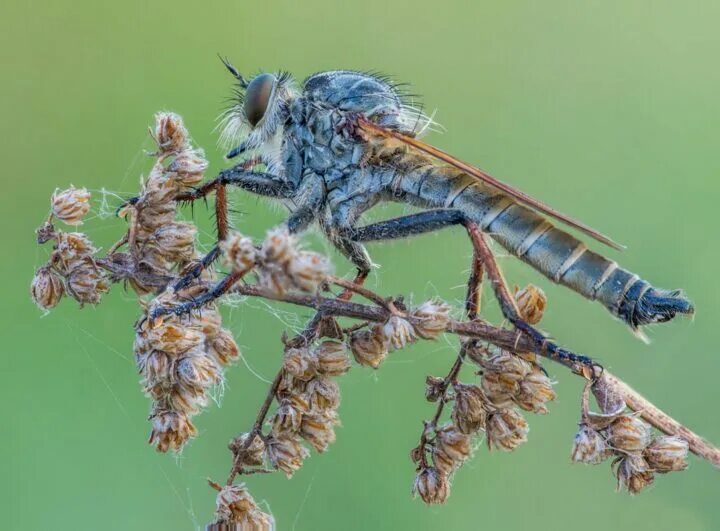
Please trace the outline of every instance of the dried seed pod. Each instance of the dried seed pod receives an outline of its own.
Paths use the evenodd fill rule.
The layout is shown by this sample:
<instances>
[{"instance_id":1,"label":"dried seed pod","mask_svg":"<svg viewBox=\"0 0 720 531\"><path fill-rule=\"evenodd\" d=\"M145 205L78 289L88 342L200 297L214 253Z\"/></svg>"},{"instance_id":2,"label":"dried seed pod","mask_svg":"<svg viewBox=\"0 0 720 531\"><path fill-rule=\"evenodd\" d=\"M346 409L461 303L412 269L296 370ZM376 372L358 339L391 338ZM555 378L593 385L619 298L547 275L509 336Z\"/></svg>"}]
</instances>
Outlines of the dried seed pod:
<instances>
[{"instance_id":1,"label":"dried seed pod","mask_svg":"<svg viewBox=\"0 0 720 531\"><path fill-rule=\"evenodd\" d=\"M251 239L237 232L231 232L227 238L220 243L220 248L227 264L235 270L242 271L247 271L253 268L256 264L258 252Z\"/></svg>"},{"instance_id":2,"label":"dried seed pod","mask_svg":"<svg viewBox=\"0 0 720 531\"><path fill-rule=\"evenodd\" d=\"M72 186L70 188L62 191L56 190L52 197L51 205L52 215L69 225L82 225L82 219L90 211L90 204L89 202L91 195L85 188L77 189Z\"/></svg>"},{"instance_id":3,"label":"dried seed pod","mask_svg":"<svg viewBox=\"0 0 720 531\"><path fill-rule=\"evenodd\" d=\"M296 242L294 237L290 235L287 227L281 226L268 231L266 238L263 243L261 249L261 258L266 263L274 263L282 265L286 265L292 260L296 253Z\"/></svg>"},{"instance_id":4,"label":"dried seed pod","mask_svg":"<svg viewBox=\"0 0 720 531\"><path fill-rule=\"evenodd\" d=\"M370 330L361 330L353 332L350 336L349 343L354 358L359 365L368 366L377 369L388 353L388 344L383 335L377 327Z\"/></svg>"},{"instance_id":5,"label":"dried seed pod","mask_svg":"<svg viewBox=\"0 0 720 531\"><path fill-rule=\"evenodd\" d=\"M455 393L455 400L452 415L453 421L461 432L467 434L473 434L484 428L487 417L487 413L485 407L485 397L481 389L475 385L463 384L458 383L454 385Z\"/></svg>"},{"instance_id":6,"label":"dried seed pod","mask_svg":"<svg viewBox=\"0 0 720 531\"><path fill-rule=\"evenodd\" d=\"M56 252L63 274L67 274L73 269L87 263L88 261L97 250L93 245L91 241L85 233L65 233L61 232L57 234L57 243Z\"/></svg>"},{"instance_id":7,"label":"dried seed pod","mask_svg":"<svg viewBox=\"0 0 720 531\"><path fill-rule=\"evenodd\" d=\"M327 449L336 439L334 428L339 422L336 412L333 410L324 410L326 411L310 412L303 415L299 434L304 439L320 453L325 452Z\"/></svg>"},{"instance_id":8,"label":"dried seed pod","mask_svg":"<svg viewBox=\"0 0 720 531\"><path fill-rule=\"evenodd\" d=\"M148 442L154 445L159 452L167 452L168 450L179 451L188 440L197 434L197 430L187 416L175 411L163 410L158 410L151 414L150 419L152 426L152 430Z\"/></svg>"},{"instance_id":9,"label":"dried seed pod","mask_svg":"<svg viewBox=\"0 0 720 531\"><path fill-rule=\"evenodd\" d=\"M575 437L571 455L572 462L591 464L595 465L600 463L609 457L612 453L605 440L601 434L596 430L586 425L581 425Z\"/></svg>"},{"instance_id":10,"label":"dried seed pod","mask_svg":"<svg viewBox=\"0 0 720 531\"><path fill-rule=\"evenodd\" d=\"M541 289L529 283L524 289L516 292L515 297L521 318L530 324L537 324L541 320L547 304L547 297Z\"/></svg>"},{"instance_id":11,"label":"dried seed pod","mask_svg":"<svg viewBox=\"0 0 720 531\"><path fill-rule=\"evenodd\" d=\"M553 383L542 370L541 368L534 366L531 371L519 384L518 392L514 395L513 399L516 404L524 410L536 413L545 414L548 412L546 403L555 399L556 394L552 387Z\"/></svg>"},{"instance_id":12,"label":"dried seed pod","mask_svg":"<svg viewBox=\"0 0 720 531\"><path fill-rule=\"evenodd\" d=\"M631 494L636 494L653 483L654 479L654 475L644 458L638 455L633 454L629 454L618 459L615 464L615 472L617 479L617 491L625 489Z\"/></svg>"},{"instance_id":13,"label":"dried seed pod","mask_svg":"<svg viewBox=\"0 0 720 531\"><path fill-rule=\"evenodd\" d=\"M261 437L256 434L252 433L252 440L248 443L251 433L243 433L232 440L229 446L230 449L237 458L239 463L250 466L261 466L264 462L265 444Z\"/></svg>"},{"instance_id":14,"label":"dried seed pod","mask_svg":"<svg viewBox=\"0 0 720 531\"><path fill-rule=\"evenodd\" d=\"M384 324L381 329L381 330L386 342L394 349L400 349L405 347L406 345L415 341L415 332L411 324L404 318L397 316L391 316Z\"/></svg>"},{"instance_id":15,"label":"dried seed pod","mask_svg":"<svg viewBox=\"0 0 720 531\"><path fill-rule=\"evenodd\" d=\"M205 339L205 335L198 330L190 328L171 322L165 322L161 326L138 331L135 343L135 353L144 351L157 350L169 353L169 354L178 355L200 345Z\"/></svg>"},{"instance_id":16,"label":"dried seed pod","mask_svg":"<svg viewBox=\"0 0 720 531\"><path fill-rule=\"evenodd\" d=\"M283 368L294 377L300 380L308 381L316 375L317 359L312 351L307 348L287 348L284 354Z\"/></svg>"},{"instance_id":17,"label":"dried seed pod","mask_svg":"<svg viewBox=\"0 0 720 531\"><path fill-rule=\"evenodd\" d=\"M283 268L273 263L263 263L257 271L260 286L279 296L282 296L292 289L293 286L292 281Z\"/></svg>"},{"instance_id":18,"label":"dried seed pod","mask_svg":"<svg viewBox=\"0 0 720 531\"><path fill-rule=\"evenodd\" d=\"M38 269L32 281L31 288L31 295L33 300L38 307L44 310L49 310L57 305L65 293L64 285L61 277L46 265Z\"/></svg>"},{"instance_id":19,"label":"dried seed pod","mask_svg":"<svg viewBox=\"0 0 720 531\"><path fill-rule=\"evenodd\" d=\"M303 460L309 456L309 451L298 442L297 438L271 435L267 440L266 445L266 456L269 463L275 468L284 472L289 479L302 465Z\"/></svg>"},{"instance_id":20,"label":"dried seed pod","mask_svg":"<svg viewBox=\"0 0 720 531\"><path fill-rule=\"evenodd\" d=\"M174 384L176 356L157 350L144 350L142 351L136 351L136 365L142 377L141 382L145 391L153 395L161 393L161 389L169 388Z\"/></svg>"},{"instance_id":21,"label":"dried seed pod","mask_svg":"<svg viewBox=\"0 0 720 531\"><path fill-rule=\"evenodd\" d=\"M347 357L345 344L335 341L324 341L316 348L314 352L317 363L317 369L319 373L329 376L339 376L345 374L350 369L351 365L349 358Z\"/></svg>"},{"instance_id":22,"label":"dried seed pod","mask_svg":"<svg viewBox=\"0 0 720 531\"><path fill-rule=\"evenodd\" d=\"M227 485L222 487L217 496L216 501L216 516L219 522L232 523L239 522L245 519L249 512L257 509L256 503L243 484L236 485Z\"/></svg>"},{"instance_id":23,"label":"dried seed pod","mask_svg":"<svg viewBox=\"0 0 720 531\"><path fill-rule=\"evenodd\" d=\"M429 504L440 504L444 503L449 495L450 487L448 479L446 475L434 467L428 467L420 470L415 479L413 487L413 493L415 496L419 495L424 503Z\"/></svg>"},{"instance_id":24,"label":"dried seed pod","mask_svg":"<svg viewBox=\"0 0 720 531\"><path fill-rule=\"evenodd\" d=\"M287 272L293 284L301 290L310 293L316 293L321 285L332 272L331 264L327 258L317 253L305 251L301 251L296 253L289 262L287 268Z\"/></svg>"},{"instance_id":25,"label":"dried seed pod","mask_svg":"<svg viewBox=\"0 0 720 531\"><path fill-rule=\"evenodd\" d=\"M436 438L434 442L433 454L433 462L436 468L444 474L449 475L465 461L472 454L472 447L471 436L463 433L457 429L457 427L451 424L447 424L436 431Z\"/></svg>"},{"instance_id":26,"label":"dried seed pod","mask_svg":"<svg viewBox=\"0 0 720 531\"><path fill-rule=\"evenodd\" d=\"M92 262L87 262L73 268L69 273L67 277L67 293L77 300L82 305L87 303L92 304L98 304L101 300L103 295L109 291L110 285L104 273Z\"/></svg>"},{"instance_id":27,"label":"dried seed pod","mask_svg":"<svg viewBox=\"0 0 720 531\"><path fill-rule=\"evenodd\" d=\"M444 383L444 379L439 377L427 376L426 379L425 396L427 401L432 402L437 402L441 398L444 393L445 388Z\"/></svg>"},{"instance_id":28,"label":"dried seed pod","mask_svg":"<svg viewBox=\"0 0 720 531\"><path fill-rule=\"evenodd\" d=\"M302 396L295 394L282 399L279 406L271 420L273 432L278 435L293 434L297 433L300 429L303 417L309 411L309 404Z\"/></svg>"},{"instance_id":29,"label":"dried seed pod","mask_svg":"<svg viewBox=\"0 0 720 531\"><path fill-rule=\"evenodd\" d=\"M641 451L650 443L652 434L649 425L637 416L631 415L621 415L607 429L607 436L610 446L615 449L625 452L637 452Z\"/></svg>"},{"instance_id":30,"label":"dried seed pod","mask_svg":"<svg viewBox=\"0 0 720 531\"><path fill-rule=\"evenodd\" d=\"M656 472L663 473L686 470L688 464L687 459L689 446L686 440L676 436L659 436L654 438L647 448L645 449L643 454L650 468Z\"/></svg>"},{"instance_id":31,"label":"dried seed pod","mask_svg":"<svg viewBox=\"0 0 720 531\"><path fill-rule=\"evenodd\" d=\"M183 187L191 187L197 185L202 181L204 172L208 167L208 162L204 157L202 150L195 150L187 149L177 155L167 168L168 171L173 173L173 180Z\"/></svg>"},{"instance_id":32,"label":"dried seed pod","mask_svg":"<svg viewBox=\"0 0 720 531\"><path fill-rule=\"evenodd\" d=\"M504 408L496 411L488 416L486 429L488 444L491 449L494 448L504 451L513 451L521 444L527 441L527 436L529 429L527 422L522 415L515 408Z\"/></svg>"},{"instance_id":33,"label":"dried seed pod","mask_svg":"<svg viewBox=\"0 0 720 531\"><path fill-rule=\"evenodd\" d=\"M211 355L220 366L224 366L237 360L240 355L240 351L230 331L226 329L220 329L213 337L208 340L208 354Z\"/></svg>"},{"instance_id":34,"label":"dried seed pod","mask_svg":"<svg viewBox=\"0 0 720 531\"><path fill-rule=\"evenodd\" d=\"M154 136L159 148L162 153L174 153L182 151L188 148L188 133L180 116L174 113L163 113L157 113L155 117L156 125Z\"/></svg>"},{"instance_id":35,"label":"dried seed pod","mask_svg":"<svg viewBox=\"0 0 720 531\"><path fill-rule=\"evenodd\" d=\"M412 312L412 316L417 319L414 324L415 333L424 339L434 339L444 332L447 327L450 320L449 314L450 310L450 306L440 300L433 299L425 302L418 307Z\"/></svg>"},{"instance_id":36,"label":"dried seed pod","mask_svg":"<svg viewBox=\"0 0 720 531\"><path fill-rule=\"evenodd\" d=\"M308 396L311 409L319 411L329 410L333 410L337 409L340 403L340 393L338 384L332 379L324 377L317 377L312 379L307 383L306 390L306 395Z\"/></svg>"},{"instance_id":37,"label":"dried seed pod","mask_svg":"<svg viewBox=\"0 0 720 531\"><path fill-rule=\"evenodd\" d=\"M176 377L179 384L184 388L191 388L198 391L205 390L222 381L222 375L221 370L212 357L207 354L203 349L198 347L187 352L177 361Z\"/></svg>"},{"instance_id":38,"label":"dried seed pod","mask_svg":"<svg viewBox=\"0 0 720 531\"><path fill-rule=\"evenodd\" d=\"M152 235L148 244L152 250L167 260L173 262L181 262L191 260L195 255L195 239L197 231L196 227L192 224L183 222L173 222L164 225L156 229Z\"/></svg>"}]
</instances>

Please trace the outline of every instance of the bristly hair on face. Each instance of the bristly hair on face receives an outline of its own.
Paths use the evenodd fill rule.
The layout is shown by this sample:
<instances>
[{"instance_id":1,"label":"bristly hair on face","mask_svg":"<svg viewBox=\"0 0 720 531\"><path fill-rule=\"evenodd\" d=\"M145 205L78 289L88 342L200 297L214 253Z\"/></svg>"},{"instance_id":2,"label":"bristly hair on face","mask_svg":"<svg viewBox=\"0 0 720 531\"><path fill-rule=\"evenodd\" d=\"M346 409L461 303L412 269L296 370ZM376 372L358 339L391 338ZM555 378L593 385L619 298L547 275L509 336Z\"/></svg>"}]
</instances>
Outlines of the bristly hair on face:
<instances>
[{"instance_id":1,"label":"bristly hair on face","mask_svg":"<svg viewBox=\"0 0 720 531\"><path fill-rule=\"evenodd\" d=\"M252 128L244 110L245 95L248 82L241 76L236 76L237 81L232 91L232 95L227 99L228 105L218 118L218 123L216 130L220 130L218 144L225 149L236 146L241 140L245 140L249 149L258 147L273 136L284 121L288 108L289 101L297 94L294 80L288 72L279 71L274 74L276 82L266 110L262 119L255 128Z\"/></svg>"}]
</instances>

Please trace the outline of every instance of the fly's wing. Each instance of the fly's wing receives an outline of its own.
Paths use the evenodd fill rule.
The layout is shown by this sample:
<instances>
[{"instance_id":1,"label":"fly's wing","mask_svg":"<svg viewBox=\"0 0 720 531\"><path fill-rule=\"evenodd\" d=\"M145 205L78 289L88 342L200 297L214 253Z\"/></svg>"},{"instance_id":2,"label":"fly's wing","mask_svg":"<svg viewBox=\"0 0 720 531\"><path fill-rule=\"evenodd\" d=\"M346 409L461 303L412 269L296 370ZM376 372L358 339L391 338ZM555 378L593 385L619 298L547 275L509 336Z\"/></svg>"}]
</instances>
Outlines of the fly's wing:
<instances>
[{"instance_id":1,"label":"fly's wing","mask_svg":"<svg viewBox=\"0 0 720 531\"><path fill-rule=\"evenodd\" d=\"M417 139L380 126L361 118L358 121L359 127L367 133L395 139L451 165L482 182L498 189L519 202L528 206L546 215L556 219L576 229L606 245L617 250L623 250L624 246L616 242L607 236L592 228L560 212L517 189L497 179L477 168L443 151Z\"/></svg>"}]
</instances>

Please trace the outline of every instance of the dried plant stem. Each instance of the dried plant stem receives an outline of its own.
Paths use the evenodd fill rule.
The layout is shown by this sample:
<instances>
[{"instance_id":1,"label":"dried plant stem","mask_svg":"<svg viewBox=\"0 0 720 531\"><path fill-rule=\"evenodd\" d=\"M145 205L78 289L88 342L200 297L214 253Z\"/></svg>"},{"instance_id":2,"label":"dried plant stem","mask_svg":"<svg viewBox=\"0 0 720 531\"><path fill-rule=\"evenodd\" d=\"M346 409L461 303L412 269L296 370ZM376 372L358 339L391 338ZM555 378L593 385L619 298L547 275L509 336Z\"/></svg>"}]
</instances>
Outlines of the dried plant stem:
<instances>
[{"instance_id":1,"label":"dried plant stem","mask_svg":"<svg viewBox=\"0 0 720 531\"><path fill-rule=\"evenodd\" d=\"M605 370L603 374L614 388L622 395L629 408L637 412L645 421L666 434L679 436L689 441L691 451L697 456L710 462L720 468L720 450L704 440L698 435L665 413L620 379ZM250 285L237 285L231 291L246 296L259 297L312 308L324 315L353 318L376 322L385 322L391 315L386 308L336 299L332 299L294 293L287 293L281 296L265 289ZM518 353L535 351L535 342L524 333L496 327L480 319L469 321L450 320L445 332L485 341L505 349ZM584 375L574 362L567 360L560 360L541 351L539 354L567 367L575 374ZM405 317L413 322L412 315Z\"/></svg>"}]
</instances>

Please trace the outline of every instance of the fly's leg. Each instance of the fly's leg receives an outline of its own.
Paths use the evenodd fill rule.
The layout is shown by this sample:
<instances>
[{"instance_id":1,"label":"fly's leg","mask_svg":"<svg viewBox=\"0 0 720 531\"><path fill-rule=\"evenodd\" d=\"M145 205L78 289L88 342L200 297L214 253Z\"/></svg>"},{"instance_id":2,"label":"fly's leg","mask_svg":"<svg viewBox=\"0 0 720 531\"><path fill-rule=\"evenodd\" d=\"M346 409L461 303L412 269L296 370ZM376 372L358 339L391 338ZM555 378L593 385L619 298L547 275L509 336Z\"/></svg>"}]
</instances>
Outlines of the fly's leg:
<instances>
[{"instance_id":1,"label":"fly's leg","mask_svg":"<svg viewBox=\"0 0 720 531\"><path fill-rule=\"evenodd\" d=\"M525 334L534 342L536 353L558 361L579 373L583 365L589 367L594 371L597 365L591 358L575 354L559 346L546 338L544 334L522 319L514 299L508 289L503 276L479 226L467 218L462 211L451 209L438 209L405 216L352 229L350 235L354 241L366 241L396 239L425 233L460 224L465 226L474 248L482 263L504 316L519 330Z\"/></svg>"}]
</instances>

